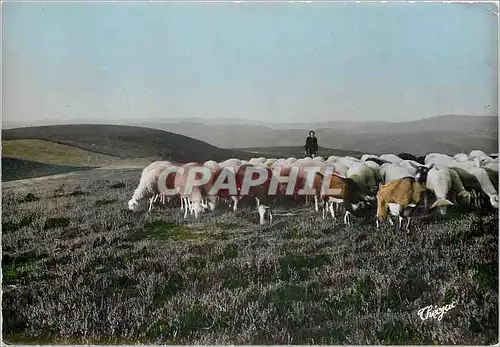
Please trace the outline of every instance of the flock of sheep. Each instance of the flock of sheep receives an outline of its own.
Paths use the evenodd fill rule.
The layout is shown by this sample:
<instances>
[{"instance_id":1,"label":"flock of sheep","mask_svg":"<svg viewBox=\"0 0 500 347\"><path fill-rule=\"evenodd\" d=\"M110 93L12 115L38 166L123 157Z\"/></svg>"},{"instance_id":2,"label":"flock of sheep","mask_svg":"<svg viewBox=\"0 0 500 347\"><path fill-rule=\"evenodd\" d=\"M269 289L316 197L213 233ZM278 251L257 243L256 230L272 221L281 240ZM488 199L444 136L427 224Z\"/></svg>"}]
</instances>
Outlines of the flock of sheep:
<instances>
[{"instance_id":1,"label":"flock of sheep","mask_svg":"<svg viewBox=\"0 0 500 347\"><path fill-rule=\"evenodd\" d=\"M140 200L149 198L149 211L157 201L164 203L178 201L186 219L189 212L198 218L201 212L214 211L221 202L227 202L236 211L239 202L250 196L257 205L261 225L267 220L272 221L271 207L280 204L286 205L293 202L314 200L315 211L319 212L320 202L323 208L323 219L328 211L336 221L335 212L342 208L344 212L344 224L351 225L351 216L372 216L377 226L387 218L392 225L391 215L398 217L400 229L405 216L407 218L406 229L409 230L411 218L416 208L421 206L427 211L438 208L440 213L446 214L448 206L462 204L482 208L485 202L498 209L498 154L487 154L479 150L474 150L468 154L460 153L453 156L437 153L416 157L408 153L376 155L366 154L360 158L331 156L326 160L322 157L290 158L253 158L247 161L232 158L219 163L211 161L178 165L168 161L155 161L143 169L139 184L128 204L130 210L137 210ZM186 168L199 166L210 169L212 175L209 181L194 189L188 194L166 195L159 187L162 171L174 165ZM268 176L262 183L250 188L247 194L241 194L242 179L247 168L259 168L266 171ZM222 189L213 194L212 186L221 174L233 174L237 187L236 192ZM186 174L174 173L165 184L170 187L182 185L186 178ZM279 178L289 175L295 169L298 177L291 186ZM312 189L307 195L297 194L307 183ZM269 194L274 179L278 184L277 194ZM335 190L334 194L324 192L324 186ZM318 168L311 174L310 167Z\"/></svg>"}]
</instances>

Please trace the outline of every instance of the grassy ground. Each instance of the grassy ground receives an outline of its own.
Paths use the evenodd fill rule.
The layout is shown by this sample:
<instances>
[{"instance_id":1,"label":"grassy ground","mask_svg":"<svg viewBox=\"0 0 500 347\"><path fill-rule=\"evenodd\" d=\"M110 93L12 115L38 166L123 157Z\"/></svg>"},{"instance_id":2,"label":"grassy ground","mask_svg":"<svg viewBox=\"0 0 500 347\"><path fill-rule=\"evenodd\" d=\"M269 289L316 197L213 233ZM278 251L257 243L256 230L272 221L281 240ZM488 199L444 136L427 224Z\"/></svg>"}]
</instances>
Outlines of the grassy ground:
<instances>
[{"instance_id":1,"label":"grassy ground","mask_svg":"<svg viewBox=\"0 0 500 347\"><path fill-rule=\"evenodd\" d=\"M97 167L114 161L118 159L114 157L102 154L92 152L63 144L37 139L22 139L20 140L10 140L2 141L2 156L47 164Z\"/></svg>"},{"instance_id":2,"label":"grassy ground","mask_svg":"<svg viewBox=\"0 0 500 347\"><path fill-rule=\"evenodd\" d=\"M248 208L234 214L224 210L202 216L200 222L183 221L179 208L158 208L153 213L128 211L125 206L138 181L138 170L74 182L4 188L2 206L3 339L8 342L39 343L128 343L231 344L490 344L498 342L498 215L470 212L441 218L426 216L416 220L417 231L408 236L387 225L377 231L368 223L358 219L348 228L307 212L312 208L295 207L296 217L276 216L273 225L262 228L257 224L258 215ZM440 320L420 320L416 311L428 305L443 305L455 300L458 305Z\"/></svg>"}]
</instances>

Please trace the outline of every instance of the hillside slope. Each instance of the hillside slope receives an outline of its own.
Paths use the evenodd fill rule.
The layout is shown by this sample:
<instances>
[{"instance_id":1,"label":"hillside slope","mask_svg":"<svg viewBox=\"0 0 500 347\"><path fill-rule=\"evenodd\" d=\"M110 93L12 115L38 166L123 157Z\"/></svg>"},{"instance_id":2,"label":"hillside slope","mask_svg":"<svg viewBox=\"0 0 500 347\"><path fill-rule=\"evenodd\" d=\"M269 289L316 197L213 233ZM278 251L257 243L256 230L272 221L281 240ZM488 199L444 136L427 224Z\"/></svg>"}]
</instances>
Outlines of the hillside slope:
<instances>
[{"instance_id":1,"label":"hillside slope","mask_svg":"<svg viewBox=\"0 0 500 347\"><path fill-rule=\"evenodd\" d=\"M2 140L37 139L51 141L80 148L85 150L121 158L130 158L153 157L179 161L202 161L211 159L216 160L223 160L235 156L244 157L249 155L243 152L218 148L205 142L162 130L139 127L112 125L83 125L64 125L18 128L3 130L2 135Z\"/></svg>"},{"instance_id":2,"label":"hillside slope","mask_svg":"<svg viewBox=\"0 0 500 347\"><path fill-rule=\"evenodd\" d=\"M97 167L111 163L119 159L118 158L106 155L85 150L71 146L39 139L20 139L18 140L8 140L2 141L2 156L35 162L48 164L80 166Z\"/></svg>"}]
</instances>

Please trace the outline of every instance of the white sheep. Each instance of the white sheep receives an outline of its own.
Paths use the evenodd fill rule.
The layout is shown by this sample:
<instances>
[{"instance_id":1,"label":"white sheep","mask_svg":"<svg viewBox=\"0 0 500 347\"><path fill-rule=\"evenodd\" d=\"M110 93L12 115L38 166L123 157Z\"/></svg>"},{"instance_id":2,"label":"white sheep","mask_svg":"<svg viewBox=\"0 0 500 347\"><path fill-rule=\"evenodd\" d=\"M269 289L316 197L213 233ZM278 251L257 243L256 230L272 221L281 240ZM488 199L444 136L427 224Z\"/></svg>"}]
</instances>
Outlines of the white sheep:
<instances>
[{"instance_id":1,"label":"white sheep","mask_svg":"<svg viewBox=\"0 0 500 347\"><path fill-rule=\"evenodd\" d=\"M401 158L394 154L383 154L379 156L379 159L384 160L391 163L395 164L399 164L402 160Z\"/></svg>"},{"instance_id":2,"label":"white sheep","mask_svg":"<svg viewBox=\"0 0 500 347\"><path fill-rule=\"evenodd\" d=\"M475 176L480 186L482 191L489 197L491 205L495 208L499 207L498 206L498 193L491 181L488 174L485 169L476 167L468 162L464 163L458 162L452 158L448 158L442 155L440 156L433 156L425 159L426 164L429 163L433 163L437 165L441 165L445 166L449 168L458 168L464 170L470 174ZM461 173L457 171L459 174L463 182Z\"/></svg>"},{"instance_id":3,"label":"white sheep","mask_svg":"<svg viewBox=\"0 0 500 347\"><path fill-rule=\"evenodd\" d=\"M487 157L486 153L480 150L472 150L469 155L469 159L473 159L477 157L480 158L482 158Z\"/></svg>"},{"instance_id":4,"label":"white sheep","mask_svg":"<svg viewBox=\"0 0 500 347\"><path fill-rule=\"evenodd\" d=\"M149 211L151 211L153 203L155 202L160 195L161 191L160 193L158 186L158 180L162 171L173 164L169 161L156 161L146 166L142 171L140 181L131 198L128 203L129 210L136 210L139 205L139 201L145 198L149 197Z\"/></svg>"},{"instance_id":5,"label":"white sheep","mask_svg":"<svg viewBox=\"0 0 500 347\"><path fill-rule=\"evenodd\" d=\"M334 162L339 158L341 157L334 155L332 155L328 157L326 161L327 162L329 163Z\"/></svg>"},{"instance_id":6,"label":"white sheep","mask_svg":"<svg viewBox=\"0 0 500 347\"><path fill-rule=\"evenodd\" d=\"M379 157L375 155L369 154L363 154L360 159L362 160L360 161L366 161L371 158L378 159L379 159Z\"/></svg>"},{"instance_id":7,"label":"white sheep","mask_svg":"<svg viewBox=\"0 0 500 347\"><path fill-rule=\"evenodd\" d=\"M380 172L381 166L377 163L373 161L369 160L367 161L365 161L365 163L372 171L377 182L381 182L382 181L382 177Z\"/></svg>"},{"instance_id":8,"label":"white sheep","mask_svg":"<svg viewBox=\"0 0 500 347\"><path fill-rule=\"evenodd\" d=\"M220 167L238 167L242 165L242 164L241 160L235 158L231 158L221 162L219 164Z\"/></svg>"},{"instance_id":9,"label":"white sheep","mask_svg":"<svg viewBox=\"0 0 500 347\"><path fill-rule=\"evenodd\" d=\"M346 157L340 157L334 162L339 163L349 168L350 167L355 163L359 161L357 160L353 160L352 158Z\"/></svg>"},{"instance_id":10,"label":"white sheep","mask_svg":"<svg viewBox=\"0 0 500 347\"><path fill-rule=\"evenodd\" d=\"M452 157L451 156L439 153L431 153L427 155L426 156L424 161L426 166L432 163L433 163L437 164L443 162L455 162L455 159Z\"/></svg>"},{"instance_id":11,"label":"white sheep","mask_svg":"<svg viewBox=\"0 0 500 347\"><path fill-rule=\"evenodd\" d=\"M468 155L464 153L459 153L455 155L454 156L453 158L459 162L467 162L469 159Z\"/></svg>"},{"instance_id":12,"label":"white sheep","mask_svg":"<svg viewBox=\"0 0 500 347\"><path fill-rule=\"evenodd\" d=\"M459 199L463 201L468 205L470 204L471 200L471 193L469 192L465 189L460 177L456 171L454 169L448 168L450 175L452 183L452 189L455 193L457 198L457 200ZM454 201L457 203L459 201Z\"/></svg>"},{"instance_id":13,"label":"white sheep","mask_svg":"<svg viewBox=\"0 0 500 347\"><path fill-rule=\"evenodd\" d=\"M442 215L446 214L446 209L448 205L455 205L447 199L448 194L452 186L452 179L449 171L445 168L440 169L435 167L434 167L427 172L426 188L434 193L436 197L436 201L430 208L432 209L439 204L439 208Z\"/></svg>"},{"instance_id":14,"label":"white sheep","mask_svg":"<svg viewBox=\"0 0 500 347\"><path fill-rule=\"evenodd\" d=\"M352 166L348 169L346 177L350 178L358 184L365 187L370 191L375 194L377 190L378 185L373 172L371 168L364 162L360 162L352 163Z\"/></svg>"},{"instance_id":15,"label":"white sheep","mask_svg":"<svg viewBox=\"0 0 500 347\"><path fill-rule=\"evenodd\" d=\"M381 165L380 173L381 175L382 181L386 184L391 181L401 179L407 177L415 177L405 169L397 164L389 163L385 163Z\"/></svg>"},{"instance_id":16,"label":"white sheep","mask_svg":"<svg viewBox=\"0 0 500 347\"><path fill-rule=\"evenodd\" d=\"M399 166L403 167L405 170L413 176L415 176L417 169L419 166L423 166L421 164L415 161L411 160L402 160L399 164Z\"/></svg>"}]
</instances>

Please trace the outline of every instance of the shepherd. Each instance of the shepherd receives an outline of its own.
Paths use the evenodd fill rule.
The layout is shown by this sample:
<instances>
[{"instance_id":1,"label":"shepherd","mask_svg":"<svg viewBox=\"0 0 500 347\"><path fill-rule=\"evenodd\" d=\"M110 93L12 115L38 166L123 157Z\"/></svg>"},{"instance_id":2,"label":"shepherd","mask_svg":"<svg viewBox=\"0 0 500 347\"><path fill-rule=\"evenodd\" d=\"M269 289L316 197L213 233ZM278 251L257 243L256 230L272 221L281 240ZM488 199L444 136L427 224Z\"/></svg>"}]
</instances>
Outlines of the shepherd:
<instances>
[{"instance_id":1,"label":"shepherd","mask_svg":"<svg viewBox=\"0 0 500 347\"><path fill-rule=\"evenodd\" d=\"M317 139L315 136L315 131L311 130L308 137L306 137L305 152L305 156L314 158L317 154L318 150L318 144Z\"/></svg>"}]
</instances>

